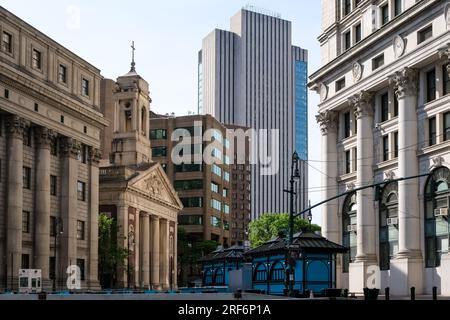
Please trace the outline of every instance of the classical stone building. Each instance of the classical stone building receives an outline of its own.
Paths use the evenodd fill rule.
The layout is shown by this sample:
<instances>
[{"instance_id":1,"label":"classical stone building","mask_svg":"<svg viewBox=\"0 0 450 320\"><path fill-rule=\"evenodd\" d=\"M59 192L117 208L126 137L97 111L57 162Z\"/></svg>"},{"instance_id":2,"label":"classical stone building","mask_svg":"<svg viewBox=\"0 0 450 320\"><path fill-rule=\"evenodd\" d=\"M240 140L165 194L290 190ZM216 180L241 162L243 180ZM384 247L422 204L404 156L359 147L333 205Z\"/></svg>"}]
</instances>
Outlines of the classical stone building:
<instances>
[{"instance_id":1,"label":"classical stone building","mask_svg":"<svg viewBox=\"0 0 450 320\"><path fill-rule=\"evenodd\" d=\"M375 192L372 187L329 202L323 206L323 232L326 238L349 247L351 252L338 262L338 287L349 287L351 292L361 292L375 278L375 285L382 288L390 287L393 295L408 295L410 287L415 287L417 293L430 293L435 285L443 295L450 295L450 267L448 219L450 187L450 44L450 5L448 1L436 0L387 0L382 1L324 0L322 4L322 33L319 38L322 51L322 67L311 76L310 87L318 91L321 97L317 119L322 128L323 198L327 199L354 188L384 182ZM419 175L425 176L401 181L393 180ZM374 278L375 266L381 269L380 274Z\"/></svg>"},{"instance_id":2,"label":"classical stone building","mask_svg":"<svg viewBox=\"0 0 450 320\"><path fill-rule=\"evenodd\" d=\"M116 219L120 228L118 237L119 245L128 250L128 257L124 268L118 270L117 286L159 289L176 288L177 252L177 232L178 212L183 208L182 204L160 164L151 161L149 119L150 105L149 84L135 72L134 61L130 72L114 81L107 79L101 81L101 109L105 116L113 124L102 133L102 151L104 158L101 163L100 174L100 212L105 213Z\"/></svg>"},{"instance_id":3,"label":"classical stone building","mask_svg":"<svg viewBox=\"0 0 450 320\"><path fill-rule=\"evenodd\" d=\"M19 268L34 268L42 270L43 288L47 290L52 287L52 279L57 279L57 288L66 288L66 270L69 265L79 265L83 288L98 288L97 270L98 194L100 132L108 123L100 112L100 71L96 68L0 6L0 33L1 37L0 58L0 288L17 289Z\"/></svg>"}]
</instances>

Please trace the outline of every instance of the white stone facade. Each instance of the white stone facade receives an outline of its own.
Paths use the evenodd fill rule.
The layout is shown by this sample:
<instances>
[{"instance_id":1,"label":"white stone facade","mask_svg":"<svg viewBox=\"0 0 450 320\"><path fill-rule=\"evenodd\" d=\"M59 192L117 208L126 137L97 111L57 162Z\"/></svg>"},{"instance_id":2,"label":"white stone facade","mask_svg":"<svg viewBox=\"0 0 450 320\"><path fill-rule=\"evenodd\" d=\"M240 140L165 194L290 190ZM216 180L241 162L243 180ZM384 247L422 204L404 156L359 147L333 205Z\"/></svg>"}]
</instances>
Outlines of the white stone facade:
<instances>
[{"instance_id":1,"label":"white stone facade","mask_svg":"<svg viewBox=\"0 0 450 320\"><path fill-rule=\"evenodd\" d=\"M411 287L415 287L417 293L430 294L436 285L440 294L450 295L450 258L448 247L448 218L439 216L439 212L444 213L449 206L450 182L450 73L450 2L435 0L413 1L409 0L367 1L323 0L322 5L322 33L319 38L322 51L322 67L311 76L310 88L316 90L321 96L318 118L322 131L323 200L356 188L385 181L376 196L373 188L358 191L353 195L328 202L322 209L324 234L328 239L350 247L350 256L340 259L338 269L338 286L358 293L371 284L372 266L381 267L379 282L374 284L382 289L389 286L393 295L408 295ZM395 183L388 180L431 174Z\"/></svg>"}]
</instances>

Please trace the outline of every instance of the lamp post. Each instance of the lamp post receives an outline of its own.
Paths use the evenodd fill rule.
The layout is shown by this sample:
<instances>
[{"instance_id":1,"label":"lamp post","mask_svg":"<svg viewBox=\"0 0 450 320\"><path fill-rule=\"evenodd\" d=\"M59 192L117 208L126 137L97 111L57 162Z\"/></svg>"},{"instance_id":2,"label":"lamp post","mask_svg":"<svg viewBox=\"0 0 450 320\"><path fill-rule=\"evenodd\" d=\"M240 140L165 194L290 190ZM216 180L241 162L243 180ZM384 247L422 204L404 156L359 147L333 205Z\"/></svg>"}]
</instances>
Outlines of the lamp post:
<instances>
[{"instance_id":1,"label":"lamp post","mask_svg":"<svg viewBox=\"0 0 450 320\"><path fill-rule=\"evenodd\" d=\"M289 227L289 240L288 244L289 258L289 277L288 284L289 286L288 295L292 297L295 296L294 291L294 262L291 256L291 248L293 243L294 231L294 216L295 212L294 205L294 197L296 193L294 189L295 185L295 181L300 178L299 163L300 159L296 151L292 156L291 170L290 185L290 189L283 191L289 193L290 197L290 204Z\"/></svg>"},{"instance_id":2,"label":"lamp post","mask_svg":"<svg viewBox=\"0 0 450 320\"><path fill-rule=\"evenodd\" d=\"M131 276L130 275L131 271L130 266L130 243L132 246L134 252L135 239L134 241L134 233L133 229L130 229L128 233L127 246L128 247L127 254L127 288L130 289L130 280Z\"/></svg>"},{"instance_id":3,"label":"lamp post","mask_svg":"<svg viewBox=\"0 0 450 320\"><path fill-rule=\"evenodd\" d=\"M57 265L57 241L58 235L62 235L63 233L63 222L62 218L56 216L55 220L54 231L53 229L54 235L54 268L53 283L52 290L56 292L56 283Z\"/></svg>"}]
</instances>

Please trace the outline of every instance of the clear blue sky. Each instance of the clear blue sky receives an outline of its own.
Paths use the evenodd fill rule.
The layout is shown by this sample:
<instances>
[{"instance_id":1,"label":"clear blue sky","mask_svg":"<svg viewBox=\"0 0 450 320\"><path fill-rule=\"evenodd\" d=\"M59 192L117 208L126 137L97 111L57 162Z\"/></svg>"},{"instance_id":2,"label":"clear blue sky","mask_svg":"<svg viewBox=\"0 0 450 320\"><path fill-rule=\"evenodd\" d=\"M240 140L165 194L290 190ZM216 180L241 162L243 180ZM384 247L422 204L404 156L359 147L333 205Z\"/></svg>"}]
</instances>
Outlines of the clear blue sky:
<instances>
[{"instance_id":1,"label":"clear blue sky","mask_svg":"<svg viewBox=\"0 0 450 320\"><path fill-rule=\"evenodd\" d=\"M152 110L160 113L175 112L178 116L197 109L197 57L201 44L202 38L215 28L229 29L229 18L247 4L278 12L285 19L292 21L293 43L309 50L309 67L310 73L319 67L320 53L317 37L320 32L320 0L257 0L252 1L228 0L176 0L172 1L154 0L147 1L87 0L43 0L39 1L19 0L0 0L1 5L100 69L104 77L115 79L129 71L131 51L130 47L131 41L135 40L137 72L149 82L152 101ZM315 120L318 98L314 92L310 92L309 107L309 158L315 160L320 159L320 132ZM320 187L320 173L310 167L310 188ZM310 198L313 204L320 199L320 193L312 191ZM314 223L320 223L320 210L314 210ZM79 26L74 14L80 12ZM311 162L311 165L320 169L320 163Z\"/></svg>"}]
</instances>

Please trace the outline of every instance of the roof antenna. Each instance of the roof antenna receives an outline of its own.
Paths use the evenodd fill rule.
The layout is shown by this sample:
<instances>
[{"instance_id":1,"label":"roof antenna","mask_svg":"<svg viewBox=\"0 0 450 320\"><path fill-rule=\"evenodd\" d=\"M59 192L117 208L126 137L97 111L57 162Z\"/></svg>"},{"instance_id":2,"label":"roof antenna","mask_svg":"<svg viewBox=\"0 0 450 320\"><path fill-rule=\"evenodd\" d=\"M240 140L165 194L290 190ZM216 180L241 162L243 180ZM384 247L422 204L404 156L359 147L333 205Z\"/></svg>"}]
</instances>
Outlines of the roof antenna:
<instances>
[{"instance_id":1,"label":"roof antenna","mask_svg":"<svg viewBox=\"0 0 450 320\"><path fill-rule=\"evenodd\" d=\"M134 41L132 41L132 46L131 44L132 52L132 57L131 68L130 72L134 72L136 71L135 68L135 53L136 47L135 49Z\"/></svg>"}]
</instances>

